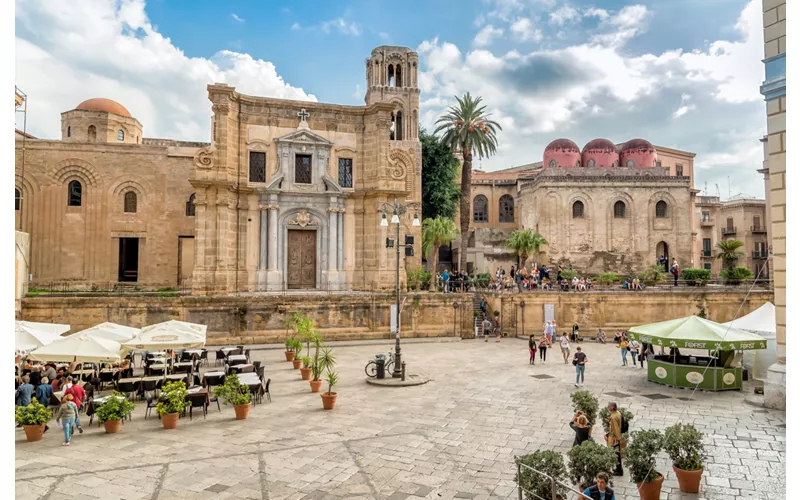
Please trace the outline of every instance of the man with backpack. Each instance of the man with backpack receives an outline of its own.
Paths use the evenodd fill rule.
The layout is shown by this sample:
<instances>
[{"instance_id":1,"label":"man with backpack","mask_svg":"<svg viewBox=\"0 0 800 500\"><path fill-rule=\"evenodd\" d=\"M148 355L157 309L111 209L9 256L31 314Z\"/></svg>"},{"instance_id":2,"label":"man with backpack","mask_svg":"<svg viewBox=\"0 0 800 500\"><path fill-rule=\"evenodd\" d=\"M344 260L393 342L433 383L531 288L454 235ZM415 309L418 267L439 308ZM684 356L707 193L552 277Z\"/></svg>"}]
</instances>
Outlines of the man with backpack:
<instances>
[{"instance_id":1,"label":"man with backpack","mask_svg":"<svg viewBox=\"0 0 800 500\"><path fill-rule=\"evenodd\" d=\"M674 278L674 286L678 286L679 267L675 259L673 259L672 267L671 267L670 271L672 274Z\"/></svg>"},{"instance_id":2,"label":"man with backpack","mask_svg":"<svg viewBox=\"0 0 800 500\"><path fill-rule=\"evenodd\" d=\"M609 433L605 436L607 445L616 449L617 457L618 461L616 469L614 473L615 476L622 476L623 472L621 454L621 435L627 431L628 424L620 413L616 402L609 402L607 408L611 413L609 424Z\"/></svg>"}]
</instances>

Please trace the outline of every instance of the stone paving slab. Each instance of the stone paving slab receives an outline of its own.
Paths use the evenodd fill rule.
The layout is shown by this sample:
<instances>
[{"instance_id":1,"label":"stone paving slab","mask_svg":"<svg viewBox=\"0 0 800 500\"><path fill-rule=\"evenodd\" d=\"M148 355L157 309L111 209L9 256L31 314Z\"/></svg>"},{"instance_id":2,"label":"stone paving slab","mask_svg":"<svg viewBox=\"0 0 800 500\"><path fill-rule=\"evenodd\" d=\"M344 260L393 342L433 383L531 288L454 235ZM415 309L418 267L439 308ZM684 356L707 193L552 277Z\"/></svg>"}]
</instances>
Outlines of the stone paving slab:
<instances>
[{"instance_id":1,"label":"stone paving slab","mask_svg":"<svg viewBox=\"0 0 800 500\"><path fill-rule=\"evenodd\" d=\"M144 420L144 404L139 402L132 418L118 434L106 435L100 426L84 424L86 433L75 436L69 448L60 447L64 432L54 424L41 442L26 443L22 429L16 429L15 486L18 499L268 499L277 500L354 499L516 499L513 457L544 448L566 453L572 444L570 395L574 390L574 368L556 358L546 365L528 365L527 343L522 340L505 339L501 342L404 343L403 354L410 369L428 372L433 380L424 386L396 388L373 387L364 381L364 364L378 352L388 352L394 342L364 346L336 346L339 400L334 411L323 411L321 400L277 350L252 351L252 357L264 363L274 401L256 405L247 421L235 421L231 407L211 408L206 418L181 419L176 430L164 431L156 415ZM660 456L657 467L665 476L662 499L785 498L786 429L784 413L746 405L744 392L694 393L646 382L646 371L622 366L614 346L587 343L586 387L604 403L614 398L634 414L630 429L663 428L677 421L692 423L704 433L710 456L699 495L682 495L666 455ZM627 477L614 479L617 498L638 498L635 485ZM649 399L655 393L666 399Z\"/></svg>"}]
</instances>

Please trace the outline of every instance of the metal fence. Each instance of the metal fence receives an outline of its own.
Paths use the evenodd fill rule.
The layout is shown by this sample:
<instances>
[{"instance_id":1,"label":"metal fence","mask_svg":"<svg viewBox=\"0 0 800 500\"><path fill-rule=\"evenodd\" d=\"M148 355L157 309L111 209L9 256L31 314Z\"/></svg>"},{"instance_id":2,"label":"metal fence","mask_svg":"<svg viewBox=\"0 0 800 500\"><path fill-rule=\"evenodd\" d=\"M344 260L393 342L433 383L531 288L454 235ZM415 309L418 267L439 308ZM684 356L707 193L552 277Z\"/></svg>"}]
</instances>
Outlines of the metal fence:
<instances>
[{"instance_id":1,"label":"metal fence","mask_svg":"<svg viewBox=\"0 0 800 500\"><path fill-rule=\"evenodd\" d=\"M515 457L517 468L517 474L515 480L517 486L518 500L576 500L591 499L573 486L558 480L547 474L525 464ZM527 477L531 480L523 480Z\"/></svg>"}]
</instances>

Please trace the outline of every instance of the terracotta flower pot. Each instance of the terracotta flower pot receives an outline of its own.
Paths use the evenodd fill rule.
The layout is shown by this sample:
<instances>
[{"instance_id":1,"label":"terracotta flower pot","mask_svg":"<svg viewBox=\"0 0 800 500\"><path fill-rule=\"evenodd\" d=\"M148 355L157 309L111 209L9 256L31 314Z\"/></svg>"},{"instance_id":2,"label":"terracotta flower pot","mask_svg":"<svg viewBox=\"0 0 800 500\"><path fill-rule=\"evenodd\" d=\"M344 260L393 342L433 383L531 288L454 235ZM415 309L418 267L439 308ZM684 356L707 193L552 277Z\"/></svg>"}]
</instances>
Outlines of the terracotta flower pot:
<instances>
[{"instance_id":1,"label":"terracotta flower pot","mask_svg":"<svg viewBox=\"0 0 800 500\"><path fill-rule=\"evenodd\" d=\"M311 393L312 392L316 393L320 391L323 381L321 380L312 380L310 381L309 381L311 389Z\"/></svg>"},{"instance_id":2,"label":"terracotta flower pot","mask_svg":"<svg viewBox=\"0 0 800 500\"><path fill-rule=\"evenodd\" d=\"M293 368L296 369L300 369L302 366L302 360L300 359L294 359L292 360Z\"/></svg>"},{"instance_id":3,"label":"terracotta flower pot","mask_svg":"<svg viewBox=\"0 0 800 500\"><path fill-rule=\"evenodd\" d=\"M121 420L107 420L104 422L104 426L106 433L116 433L120 431L121 425Z\"/></svg>"},{"instance_id":4,"label":"terracotta flower pot","mask_svg":"<svg viewBox=\"0 0 800 500\"><path fill-rule=\"evenodd\" d=\"M285 352L286 361L293 361L294 359L294 351L285 351Z\"/></svg>"},{"instance_id":5,"label":"terracotta flower pot","mask_svg":"<svg viewBox=\"0 0 800 500\"><path fill-rule=\"evenodd\" d=\"M323 408L327 410L334 409L336 402L338 393L332 392L326 392L321 394L321 398L323 403Z\"/></svg>"},{"instance_id":6,"label":"terracotta flower pot","mask_svg":"<svg viewBox=\"0 0 800 500\"><path fill-rule=\"evenodd\" d=\"M310 380L311 378L311 368L302 368L300 369L301 373L301 376L302 380Z\"/></svg>"},{"instance_id":7,"label":"terracotta flower pot","mask_svg":"<svg viewBox=\"0 0 800 500\"><path fill-rule=\"evenodd\" d=\"M236 420L240 420L247 419L249 415L251 407L251 404L247 404L233 405L235 410Z\"/></svg>"},{"instance_id":8,"label":"terracotta flower pot","mask_svg":"<svg viewBox=\"0 0 800 500\"><path fill-rule=\"evenodd\" d=\"M637 483L637 486L641 500L659 500L663 481L665 479L660 475L657 479L648 483Z\"/></svg>"},{"instance_id":9,"label":"terracotta flower pot","mask_svg":"<svg viewBox=\"0 0 800 500\"><path fill-rule=\"evenodd\" d=\"M698 493L702 476L704 469L690 471L679 469L673 465L673 469L677 477L679 485L680 491L688 493Z\"/></svg>"},{"instance_id":10,"label":"terracotta flower pot","mask_svg":"<svg viewBox=\"0 0 800 500\"><path fill-rule=\"evenodd\" d=\"M26 435L27 441L39 441L42 439L44 432L45 424L41 424L39 425L23 425L24 431Z\"/></svg>"},{"instance_id":11,"label":"terracotta flower pot","mask_svg":"<svg viewBox=\"0 0 800 500\"><path fill-rule=\"evenodd\" d=\"M177 426L179 417L179 413L175 413L165 414L161 416L162 425L164 429L175 429Z\"/></svg>"}]
</instances>

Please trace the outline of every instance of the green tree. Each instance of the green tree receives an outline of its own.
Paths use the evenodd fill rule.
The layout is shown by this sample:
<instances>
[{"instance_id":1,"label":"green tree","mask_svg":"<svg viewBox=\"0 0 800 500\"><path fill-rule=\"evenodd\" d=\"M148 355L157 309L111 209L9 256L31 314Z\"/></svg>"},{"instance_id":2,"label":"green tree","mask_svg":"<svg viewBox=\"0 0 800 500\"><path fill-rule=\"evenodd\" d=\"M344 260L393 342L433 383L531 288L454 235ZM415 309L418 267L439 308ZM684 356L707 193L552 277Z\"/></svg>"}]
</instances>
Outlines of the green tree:
<instances>
[{"instance_id":1,"label":"green tree","mask_svg":"<svg viewBox=\"0 0 800 500\"><path fill-rule=\"evenodd\" d=\"M716 246L720 251L715 258L722 260L727 268L732 268L737 260L746 254L737 250L745 245L741 241L735 240L728 240L726 241L721 241L717 242Z\"/></svg>"},{"instance_id":2,"label":"green tree","mask_svg":"<svg viewBox=\"0 0 800 500\"><path fill-rule=\"evenodd\" d=\"M432 250L431 266L432 271L429 291L435 291L436 268L440 246L448 244L460 234L453 219L440 216L433 219L424 219L422 227L422 250L423 256L427 259Z\"/></svg>"},{"instance_id":3,"label":"green tree","mask_svg":"<svg viewBox=\"0 0 800 500\"><path fill-rule=\"evenodd\" d=\"M520 260L519 266L524 266L527 259L531 254L538 254L542 246L548 243L542 235L530 229L520 229L514 231L509 238L505 240L504 244L506 248L513 250Z\"/></svg>"},{"instance_id":4,"label":"green tree","mask_svg":"<svg viewBox=\"0 0 800 500\"><path fill-rule=\"evenodd\" d=\"M461 180L460 220L461 242L459 257L459 269L466 270L467 266L467 252L469 233L469 228L472 215L471 206L472 167L473 155L477 154L478 158L489 157L496 152L497 145L496 132L501 129L500 125L489 119L490 113L486 113L486 107L481 105L482 97L473 97L468 93L461 98L455 95L458 105L450 107L448 112L437 120L437 127L433 134L438 136L441 131L440 141L452 150L461 152L463 159Z\"/></svg>"},{"instance_id":5,"label":"green tree","mask_svg":"<svg viewBox=\"0 0 800 500\"><path fill-rule=\"evenodd\" d=\"M437 140L435 136L427 134L424 129L420 128L419 136L422 148L422 219L434 219L440 216L454 220L456 209L456 204L459 197L460 189L456 182L459 166L458 161L450 148Z\"/></svg>"}]
</instances>

